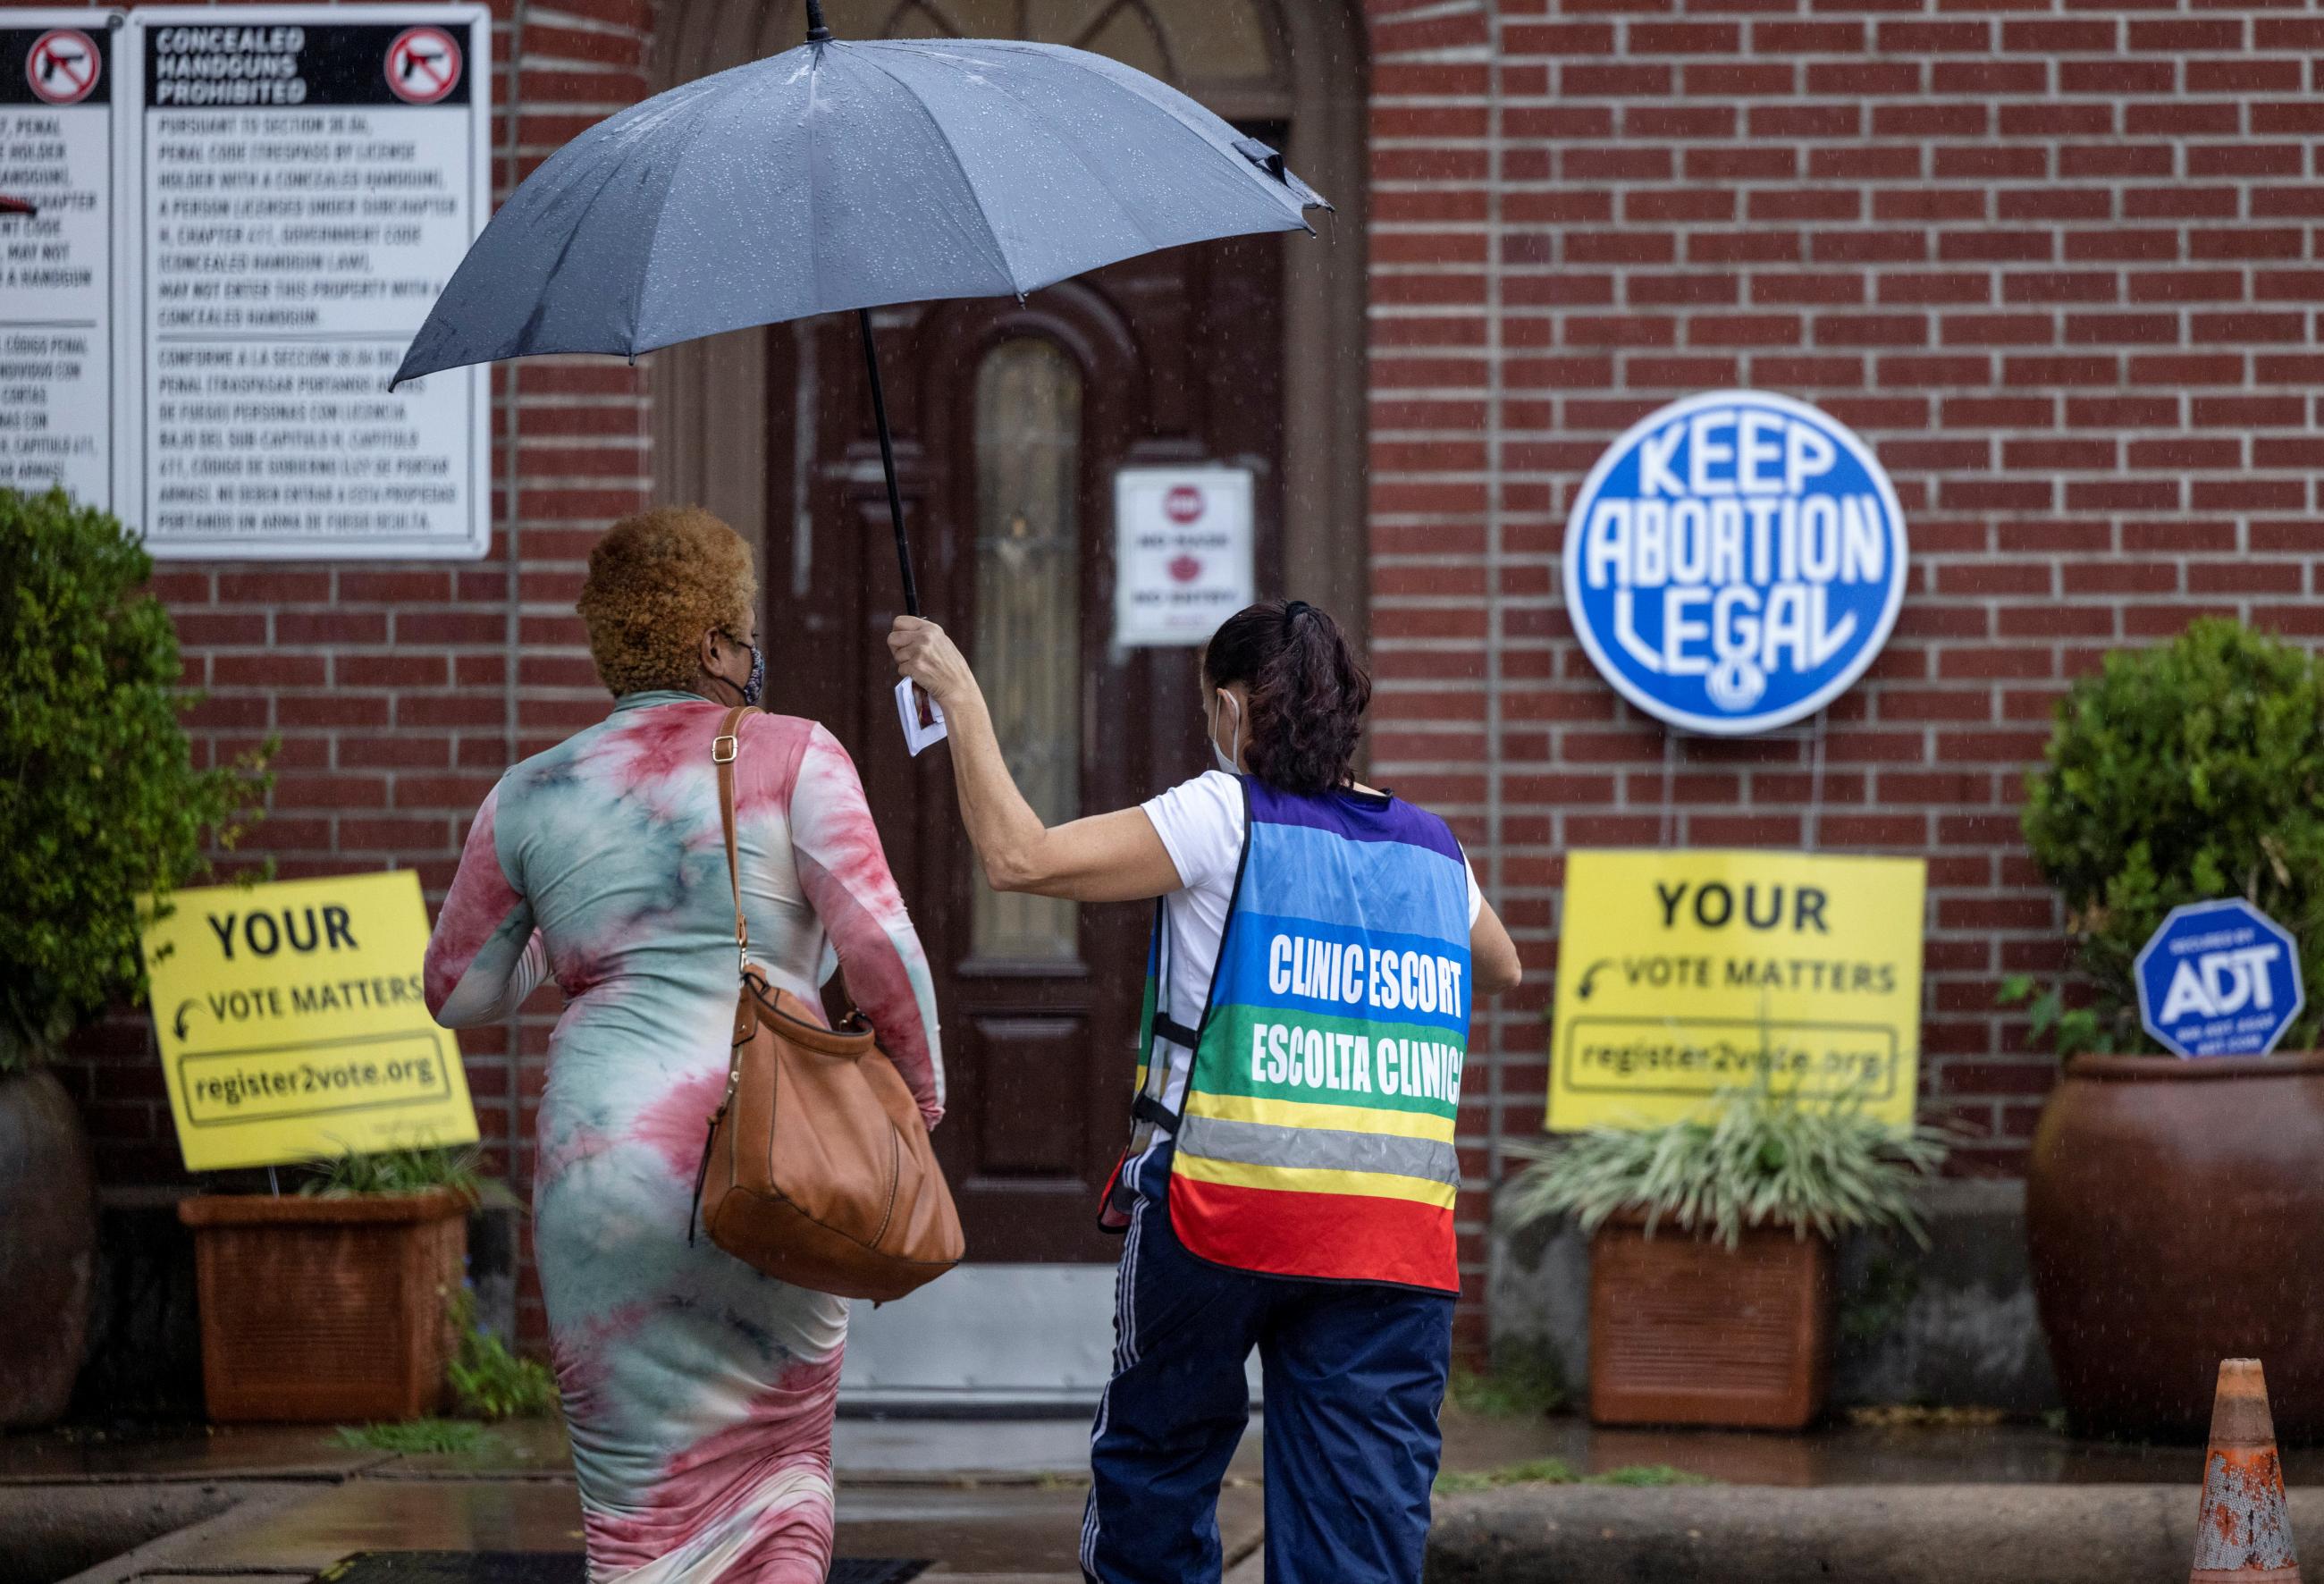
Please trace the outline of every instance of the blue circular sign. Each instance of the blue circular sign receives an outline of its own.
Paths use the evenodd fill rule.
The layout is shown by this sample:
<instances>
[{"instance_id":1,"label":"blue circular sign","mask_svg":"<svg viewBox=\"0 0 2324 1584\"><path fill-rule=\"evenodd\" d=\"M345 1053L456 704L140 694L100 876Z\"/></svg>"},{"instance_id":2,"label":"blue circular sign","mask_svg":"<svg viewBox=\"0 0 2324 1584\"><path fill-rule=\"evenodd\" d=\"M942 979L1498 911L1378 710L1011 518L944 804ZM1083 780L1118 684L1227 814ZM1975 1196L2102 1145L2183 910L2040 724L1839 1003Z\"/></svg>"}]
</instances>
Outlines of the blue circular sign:
<instances>
[{"instance_id":1,"label":"blue circular sign","mask_svg":"<svg viewBox=\"0 0 2324 1584\"><path fill-rule=\"evenodd\" d=\"M1765 391L1701 393L1665 407L1629 428L1600 458L1573 500L1563 556L1567 609L1582 644L1600 673L1631 704L1675 727L1718 735L1747 735L1779 727L1821 710L1861 675L1888 639L1904 594L1907 544L1903 515L1890 481L1868 448L1849 428L1809 404Z\"/></svg>"},{"instance_id":2,"label":"blue circular sign","mask_svg":"<svg viewBox=\"0 0 2324 1584\"><path fill-rule=\"evenodd\" d=\"M2171 912L2133 962L2142 1024L2165 1048L2183 1057L2266 1054L2272 1050L2305 1005L2298 946L2292 935L2255 907L2237 898L2179 906Z\"/></svg>"}]
</instances>

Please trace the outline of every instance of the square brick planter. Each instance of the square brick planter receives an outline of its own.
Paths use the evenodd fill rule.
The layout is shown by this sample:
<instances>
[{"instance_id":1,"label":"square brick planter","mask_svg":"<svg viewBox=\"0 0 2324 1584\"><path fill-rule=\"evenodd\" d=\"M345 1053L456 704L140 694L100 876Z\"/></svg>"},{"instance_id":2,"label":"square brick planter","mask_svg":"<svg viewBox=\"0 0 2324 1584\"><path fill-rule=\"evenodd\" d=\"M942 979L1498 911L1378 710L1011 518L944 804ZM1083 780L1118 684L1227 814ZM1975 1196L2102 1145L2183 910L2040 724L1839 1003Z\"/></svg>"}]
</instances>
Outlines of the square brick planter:
<instances>
[{"instance_id":1,"label":"square brick planter","mask_svg":"<svg viewBox=\"0 0 2324 1584\"><path fill-rule=\"evenodd\" d=\"M1801 1240L1788 1226L1746 1229L1736 1250L1665 1224L1648 1239L1638 1219L1610 1222L1597 1233L1591 1250L1590 1417L1600 1424L1689 1424L1746 1428L1801 1428L1821 1414L1827 1387L1833 1291L1831 1246L1819 1236Z\"/></svg>"},{"instance_id":2,"label":"square brick planter","mask_svg":"<svg viewBox=\"0 0 2324 1584\"><path fill-rule=\"evenodd\" d=\"M452 1339L446 1304L463 1282L469 1200L447 1189L410 1195L308 1196L201 1195L180 1202L179 1216L194 1232L207 1413L217 1423L395 1421L421 1416L440 1407Z\"/></svg>"}]
</instances>

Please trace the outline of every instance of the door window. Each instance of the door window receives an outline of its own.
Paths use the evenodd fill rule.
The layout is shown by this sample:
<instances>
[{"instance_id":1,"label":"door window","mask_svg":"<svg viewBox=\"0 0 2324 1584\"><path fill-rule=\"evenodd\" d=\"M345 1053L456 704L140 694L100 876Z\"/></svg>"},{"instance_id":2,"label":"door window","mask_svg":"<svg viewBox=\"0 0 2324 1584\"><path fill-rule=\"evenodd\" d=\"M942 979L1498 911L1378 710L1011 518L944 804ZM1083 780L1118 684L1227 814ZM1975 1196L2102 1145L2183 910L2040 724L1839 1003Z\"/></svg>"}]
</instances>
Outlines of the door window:
<instances>
[{"instance_id":1,"label":"door window","mask_svg":"<svg viewBox=\"0 0 2324 1584\"><path fill-rule=\"evenodd\" d=\"M973 664L983 684L1004 760L1035 812L1050 826L1078 817L1080 810L1081 707L1080 491L1082 378L1075 362L1047 339L1021 335L998 343L981 360L975 389L976 578ZM979 964L1073 962L1078 955L1078 909L1070 900L993 891L973 884L970 955Z\"/></svg>"}]
</instances>

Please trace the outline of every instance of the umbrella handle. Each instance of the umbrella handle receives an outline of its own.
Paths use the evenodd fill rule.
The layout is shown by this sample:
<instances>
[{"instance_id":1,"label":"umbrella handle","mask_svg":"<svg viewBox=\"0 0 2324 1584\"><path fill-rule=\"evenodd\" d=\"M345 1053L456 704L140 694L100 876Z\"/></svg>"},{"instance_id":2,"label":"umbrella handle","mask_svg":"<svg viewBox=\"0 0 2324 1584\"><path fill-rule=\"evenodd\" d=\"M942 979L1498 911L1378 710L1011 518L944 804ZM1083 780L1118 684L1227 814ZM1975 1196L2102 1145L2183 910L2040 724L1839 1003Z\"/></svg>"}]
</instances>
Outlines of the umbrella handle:
<instances>
[{"instance_id":1,"label":"umbrella handle","mask_svg":"<svg viewBox=\"0 0 2324 1584\"><path fill-rule=\"evenodd\" d=\"M871 313L867 308L859 310L859 323L880 447L888 500L899 567L906 613L918 617L920 609L896 469Z\"/></svg>"}]
</instances>

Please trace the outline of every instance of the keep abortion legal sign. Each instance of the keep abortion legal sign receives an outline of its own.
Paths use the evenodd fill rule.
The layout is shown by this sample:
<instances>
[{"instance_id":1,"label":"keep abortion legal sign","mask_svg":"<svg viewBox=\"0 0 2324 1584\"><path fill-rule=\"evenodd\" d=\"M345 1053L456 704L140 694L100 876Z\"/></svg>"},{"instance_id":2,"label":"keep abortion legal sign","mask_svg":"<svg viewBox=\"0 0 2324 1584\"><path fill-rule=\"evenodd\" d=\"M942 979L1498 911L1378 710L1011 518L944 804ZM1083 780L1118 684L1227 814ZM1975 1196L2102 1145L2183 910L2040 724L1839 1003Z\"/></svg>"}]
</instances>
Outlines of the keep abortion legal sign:
<instances>
[{"instance_id":1,"label":"keep abortion legal sign","mask_svg":"<svg viewBox=\"0 0 2324 1584\"><path fill-rule=\"evenodd\" d=\"M1821 710L1862 675L1887 640L1904 596L1906 529L1891 482L1868 447L1845 426L1807 403L1763 391L1701 393L1659 410L1620 436L1594 465L1572 505L1564 543L1563 573L1568 610L1580 640L1600 674L1631 704L1677 728L1723 736L1770 731Z\"/></svg>"}]
</instances>

